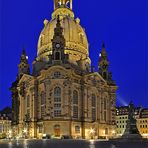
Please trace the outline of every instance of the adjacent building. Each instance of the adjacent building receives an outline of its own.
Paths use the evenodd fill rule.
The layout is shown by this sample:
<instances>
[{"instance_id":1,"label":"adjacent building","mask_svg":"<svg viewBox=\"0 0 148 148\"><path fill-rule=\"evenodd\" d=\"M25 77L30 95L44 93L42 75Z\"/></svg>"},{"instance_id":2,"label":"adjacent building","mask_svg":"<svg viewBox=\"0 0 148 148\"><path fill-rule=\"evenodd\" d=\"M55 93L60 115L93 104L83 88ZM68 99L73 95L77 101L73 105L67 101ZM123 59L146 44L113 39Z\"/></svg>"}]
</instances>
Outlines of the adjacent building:
<instances>
[{"instance_id":1,"label":"adjacent building","mask_svg":"<svg viewBox=\"0 0 148 148\"><path fill-rule=\"evenodd\" d=\"M0 114L0 140L2 138L6 138L10 137L12 133L11 128L11 121L10 117L9 117L5 114Z\"/></svg>"},{"instance_id":2,"label":"adjacent building","mask_svg":"<svg viewBox=\"0 0 148 148\"><path fill-rule=\"evenodd\" d=\"M138 119L137 120L137 126L141 135L145 138L148 138L148 108L144 109L142 109L140 114L140 118Z\"/></svg>"},{"instance_id":3,"label":"adjacent building","mask_svg":"<svg viewBox=\"0 0 148 148\"><path fill-rule=\"evenodd\" d=\"M80 24L80 19L75 19L73 10L72 9L72 0L54 0L54 11L52 14L52 18L50 21L46 20L44 22L44 27L39 37L37 56L33 62L33 72L30 74L30 66L28 63L28 57L24 49L23 50L18 67L18 73L16 81L12 85L11 89L12 95L12 124L13 132L20 136L30 138L41 138L45 135L50 135L54 137L60 137L64 135L72 136L74 138L86 138L86 139L102 137L106 137L110 138L114 136L115 132L114 132L116 125L115 120L116 114L116 110L115 106L116 102L116 91L117 87L112 78L112 74L109 70L109 63L105 46L103 43L98 64L99 71L95 72L94 68L91 65L91 61L89 57L89 45L85 31Z\"/></svg>"},{"instance_id":4,"label":"adjacent building","mask_svg":"<svg viewBox=\"0 0 148 148\"><path fill-rule=\"evenodd\" d=\"M135 116L134 114L136 121L137 119L137 127L139 131L139 132L142 136L143 137L145 138L148 137L148 109L144 109L141 107L136 107L135 110ZM126 128L128 117L128 106L119 106L121 107L117 107L116 110L116 135L117 137L121 137L123 134Z\"/></svg>"}]
</instances>

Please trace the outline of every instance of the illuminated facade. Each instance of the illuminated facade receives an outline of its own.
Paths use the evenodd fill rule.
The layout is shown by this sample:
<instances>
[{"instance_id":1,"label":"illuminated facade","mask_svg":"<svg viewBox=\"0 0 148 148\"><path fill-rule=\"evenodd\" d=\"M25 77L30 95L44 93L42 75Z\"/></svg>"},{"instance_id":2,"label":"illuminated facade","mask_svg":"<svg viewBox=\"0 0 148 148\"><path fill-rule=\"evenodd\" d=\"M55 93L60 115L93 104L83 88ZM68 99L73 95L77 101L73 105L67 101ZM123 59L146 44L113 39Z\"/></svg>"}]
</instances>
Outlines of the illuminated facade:
<instances>
[{"instance_id":1,"label":"illuminated facade","mask_svg":"<svg viewBox=\"0 0 148 148\"><path fill-rule=\"evenodd\" d=\"M55 137L60 137L64 135L72 136L74 138L86 138L86 139L102 137L113 137L115 128L115 117L116 91L117 87L115 83L112 79L112 75L109 69L109 62L107 58L107 53L104 44L103 44L99 62L98 63L99 71L95 73L94 68L91 68L91 61L89 57L88 44L86 33L80 25L80 19L74 19L74 14L72 10L72 0L54 0L54 10L51 21L45 20L44 23L44 27L39 37L37 58L33 62L33 71L31 75L27 56L24 49L23 51L18 69L19 69L16 81L12 85L11 89L12 95L12 123L14 132L18 135L30 138L41 138L46 134Z\"/></svg>"},{"instance_id":2,"label":"illuminated facade","mask_svg":"<svg viewBox=\"0 0 148 148\"><path fill-rule=\"evenodd\" d=\"M143 138L148 138L148 109L142 109L140 114L140 118L138 119L137 120L137 126L139 130L139 131Z\"/></svg>"},{"instance_id":3,"label":"illuminated facade","mask_svg":"<svg viewBox=\"0 0 148 148\"><path fill-rule=\"evenodd\" d=\"M0 114L0 140L2 138L6 138L10 136L11 136L11 130L10 132L11 126L11 119L5 114Z\"/></svg>"}]
</instances>

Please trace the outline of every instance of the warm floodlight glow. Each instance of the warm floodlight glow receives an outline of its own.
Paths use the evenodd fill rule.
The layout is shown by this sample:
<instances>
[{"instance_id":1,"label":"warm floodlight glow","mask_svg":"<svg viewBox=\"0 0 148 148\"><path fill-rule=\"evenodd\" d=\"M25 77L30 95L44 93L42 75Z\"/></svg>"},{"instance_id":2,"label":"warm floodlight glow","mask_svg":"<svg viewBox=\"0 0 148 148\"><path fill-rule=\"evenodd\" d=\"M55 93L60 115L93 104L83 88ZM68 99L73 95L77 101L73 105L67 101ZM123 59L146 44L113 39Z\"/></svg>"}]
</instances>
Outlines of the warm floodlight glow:
<instances>
[{"instance_id":1,"label":"warm floodlight glow","mask_svg":"<svg viewBox=\"0 0 148 148\"><path fill-rule=\"evenodd\" d=\"M115 134L116 133L114 129L112 132L112 134Z\"/></svg>"},{"instance_id":2,"label":"warm floodlight glow","mask_svg":"<svg viewBox=\"0 0 148 148\"><path fill-rule=\"evenodd\" d=\"M90 130L90 134L94 134L95 132L95 131L92 127Z\"/></svg>"},{"instance_id":3,"label":"warm floodlight glow","mask_svg":"<svg viewBox=\"0 0 148 148\"><path fill-rule=\"evenodd\" d=\"M27 133L27 129L22 130L25 132L23 133Z\"/></svg>"},{"instance_id":4,"label":"warm floodlight glow","mask_svg":"<svg viewBox=\"0 0 148 148\"><path fill-rule=\"evenodd\" d=\"M11 132L13 131L9 130L9 134L13 133Z\"/></svg>"}]
</instances>

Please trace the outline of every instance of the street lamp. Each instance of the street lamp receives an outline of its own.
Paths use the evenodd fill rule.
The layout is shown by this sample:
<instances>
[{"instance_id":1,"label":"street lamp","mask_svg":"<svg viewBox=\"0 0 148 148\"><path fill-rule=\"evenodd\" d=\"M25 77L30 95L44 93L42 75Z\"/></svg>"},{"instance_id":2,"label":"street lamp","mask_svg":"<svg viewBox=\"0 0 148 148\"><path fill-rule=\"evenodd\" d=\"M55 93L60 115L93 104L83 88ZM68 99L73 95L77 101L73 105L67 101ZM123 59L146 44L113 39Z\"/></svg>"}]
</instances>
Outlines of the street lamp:
<instances>
[{"instance_id":1,"label":"street lamp","mask_svg":"<svg viewBox=\"0 0 148 148\"><path fill-rule=\"evenodd\" d=\"M11 139L12 137L12 130L9 130L8 133L8 138Z\"/></svg>"},{"instance_id":2,"label":"street lamp","mask_svg":"<svg viewBox=\"0 0 148 148\"><path fill-rule=\"evenodd\" d=\"M114 139L116 132L115 130L112 130L112 135Z\"/></svg>"},{"instance_id":3,"label":"street lamp","mask_svg":"<svg viewBox=\"0 0 148 148\"><path fill-rule=\"evenodd\" d=\"M95 131L92 127L90 130L90 135L92 140L95 133Z\"/></svg>"},{"instance_id":4,"label":"street lamp","mask_svg":"<svg viewBox=\"0 0 148 148\"><path fill-rule=\"evenodd\" d=\"M26 138L27 130L25 127L23 131L24 135L24 138Z\"/></svg>"},{"instance_id":5,"label":"street lamp","mask_svg":"<svg viewBox=\"0 0 148 148\"><path fill-rule=\"evenodd\" d=\"M24 132L25 133L27 133L27 129L25 127Z\"/></svg>"}]
</instances>

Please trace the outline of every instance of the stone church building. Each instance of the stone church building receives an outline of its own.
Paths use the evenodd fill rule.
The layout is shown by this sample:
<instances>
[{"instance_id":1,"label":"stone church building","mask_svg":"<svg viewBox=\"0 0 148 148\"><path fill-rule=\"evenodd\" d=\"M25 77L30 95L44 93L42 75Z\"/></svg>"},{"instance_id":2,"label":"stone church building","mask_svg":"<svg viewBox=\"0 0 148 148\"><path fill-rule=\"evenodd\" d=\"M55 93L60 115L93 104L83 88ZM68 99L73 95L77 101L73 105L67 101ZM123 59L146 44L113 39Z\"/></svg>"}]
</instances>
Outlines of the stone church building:
<instances>
[{"instance_id":1,"label":"stone church building","mask_svg":"<svg viewBox=\"0 0 148 148\"><path fill-rule=\"evenodd\" d=\"M52 18L50 21L46 20L44 22L44 27L39 36L37 57L33 62L33 66L32 73L30 73L30 68L25 50L23 50L18 67L18 72L16 80L12 84L10 89L12 93L12 120L13 134L21 137L34 138L41 138L45 135L49 135L56 138L59 138L63 135L71 136L74 138L83 138L88 139L93 138L110 137L114 136L115 122L115 115L116 91L117 87L115 83L112 79L112 74L109 70L109 63L106 50L103 43L98 64L99 71L95 72L93 67L91 67L91 61L89 57L88 40L85 31L80 24L80 19L75 19L72 9L72 0L54 0L54 11L52 14Z\"/></svg>"}]
</instances>

